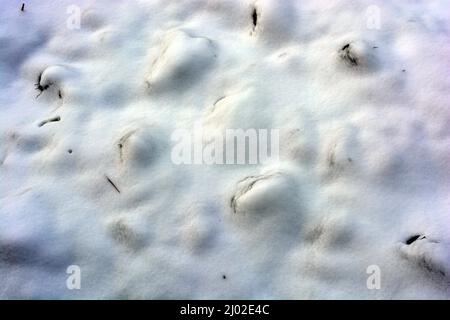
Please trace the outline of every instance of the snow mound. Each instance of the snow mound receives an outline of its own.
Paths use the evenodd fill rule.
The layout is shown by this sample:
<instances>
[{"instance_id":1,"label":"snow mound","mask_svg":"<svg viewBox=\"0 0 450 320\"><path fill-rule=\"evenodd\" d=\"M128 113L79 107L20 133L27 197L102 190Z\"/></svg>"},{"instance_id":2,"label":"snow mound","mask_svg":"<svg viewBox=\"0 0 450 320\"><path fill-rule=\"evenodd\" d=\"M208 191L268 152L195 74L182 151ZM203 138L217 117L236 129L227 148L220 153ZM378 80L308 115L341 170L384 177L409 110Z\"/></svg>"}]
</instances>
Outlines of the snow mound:
<instances>
[{"instance_id":1,"label":"snow mound","mask_svg":"<svg viewBox=\"0 0 450 320\"><path fill-rule=\"evenodd\" d=\"M0 183L0 298L138 298L283 299L356 298L360 299L449 298L450 149L449 2L418 1L406 4L382 1L206 0L113 2L109 0L29 1L21 12L21 2L7 1L0 12ZM172 134L179 132L193 154L202 155L202 147L230 130L278 130L280 158L254 164L176 163L171 157L176 145ZM77 267L81 270L81 289L68 288L66 280ZM373 271L379 271L379 288L369 286ZM230 146L230 141L220 141L215 146Z\"/></svg>"}]
</instances>

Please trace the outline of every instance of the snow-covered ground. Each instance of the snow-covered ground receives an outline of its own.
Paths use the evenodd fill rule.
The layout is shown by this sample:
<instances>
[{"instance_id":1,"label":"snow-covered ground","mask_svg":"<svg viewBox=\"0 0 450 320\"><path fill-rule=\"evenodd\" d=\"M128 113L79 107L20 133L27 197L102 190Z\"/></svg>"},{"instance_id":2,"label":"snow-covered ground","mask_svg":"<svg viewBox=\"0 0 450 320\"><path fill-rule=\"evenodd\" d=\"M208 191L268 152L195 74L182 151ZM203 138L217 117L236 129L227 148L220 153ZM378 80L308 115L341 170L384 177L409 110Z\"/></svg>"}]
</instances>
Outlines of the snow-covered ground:
<instances>
[{"instance_id":1,"label":"snow-covered ground","mask_svg":"<svg viewBox=\"0 0 450 320\"><path fill-rule=\"evenodd\" d=\"M450 1L219 0L101 1L24 1L7 0L0 7L0 298L270 298L274 299L361 298L365 299L450 298ZM229 129L279 129L279 161L253 165L177 164L172 160L173 133L180 129L195 131L200 125L208 136ZM80 288L68 286L74 271L80 271Z\"/></svg>"}]
</instances>

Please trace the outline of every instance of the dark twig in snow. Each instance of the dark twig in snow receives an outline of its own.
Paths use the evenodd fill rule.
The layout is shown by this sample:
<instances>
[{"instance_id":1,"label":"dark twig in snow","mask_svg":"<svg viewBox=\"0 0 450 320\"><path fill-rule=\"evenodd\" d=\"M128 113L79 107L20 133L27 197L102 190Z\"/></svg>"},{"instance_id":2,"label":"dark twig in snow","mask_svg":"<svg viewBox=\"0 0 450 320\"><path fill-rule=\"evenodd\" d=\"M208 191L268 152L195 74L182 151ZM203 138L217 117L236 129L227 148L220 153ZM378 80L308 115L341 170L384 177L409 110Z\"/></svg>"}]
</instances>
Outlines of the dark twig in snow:
<instances>
[{"instance_id":1,"label":"dark twig in snow","mask_svg":"<svg viewBox=\"0 0 450 320\"><path fill-rule=\"evenodd\" d=\"M119 194L121 193L117 186L115 185L109 177L105 175L105 177L107 180L114 188Z\"/></svg>"},{"instance_id":2,"label":"dark twig in snow","mask_svg":"<svg viewBox=\"0 0 450 320\"><path fill-rule=\"evenodd\" d=\"M25 3L22 3L21 10L23 13L25 10Z\"/></svg>"},{"instance_id":3,"label":"dark twig in snow","mask_svg":"<svg viewBox=\"0 0 450 320\"><path fill-rule=\"evenodd\" d=\"M415 235L406 240L405 244L409 245L411 244L417 240L425 239L426 237L419 234L417 235Z\"/></svg>"},{"instance_id":4,"label":"dark twig in snow","mask_svg":"<svg viewBox=\"0 0 450 320\"><path fill-rule=\"evenodd\" d=\"M50 122L57 122L61 120L60 116L56 116L56 117L51 118L43 121L39 123L39 125L37 126L41 127L46 124Z\"/></svg>"}]
</instances>

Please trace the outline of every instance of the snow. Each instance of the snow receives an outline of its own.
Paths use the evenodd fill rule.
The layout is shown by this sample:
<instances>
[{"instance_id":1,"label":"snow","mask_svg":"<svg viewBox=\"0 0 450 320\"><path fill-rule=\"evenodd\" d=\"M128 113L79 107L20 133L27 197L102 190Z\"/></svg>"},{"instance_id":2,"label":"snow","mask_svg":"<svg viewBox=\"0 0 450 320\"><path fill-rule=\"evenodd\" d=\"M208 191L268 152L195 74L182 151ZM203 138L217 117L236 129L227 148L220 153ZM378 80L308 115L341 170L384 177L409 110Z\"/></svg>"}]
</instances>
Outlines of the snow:
<instances>
[{"instance_id":1,"label":"snow","mask_svg":"<svg viewBox=\"0 0 450 320\"><path fill-rule=\"evenodd\" d=\"M93 1L26 1L25 12L20 11L22 1L3 2L0 14L0 253L0 298L55 298L324 299L418 299L450 299L450 126L449 1L279 1L275 0ZM171 160L175 130L193 132L201 125L207 140L229 129L279 129L280 160L256 165L176 164ZM67 289L67 268L73 264L81 268L81 290ZM369 266L378 266L381 273L381 289L368 289ZM80 9L80 28L76 28L76 9ZM407 240L417 235L417 239L408 245Z\"/></svg>"}]
</instances>

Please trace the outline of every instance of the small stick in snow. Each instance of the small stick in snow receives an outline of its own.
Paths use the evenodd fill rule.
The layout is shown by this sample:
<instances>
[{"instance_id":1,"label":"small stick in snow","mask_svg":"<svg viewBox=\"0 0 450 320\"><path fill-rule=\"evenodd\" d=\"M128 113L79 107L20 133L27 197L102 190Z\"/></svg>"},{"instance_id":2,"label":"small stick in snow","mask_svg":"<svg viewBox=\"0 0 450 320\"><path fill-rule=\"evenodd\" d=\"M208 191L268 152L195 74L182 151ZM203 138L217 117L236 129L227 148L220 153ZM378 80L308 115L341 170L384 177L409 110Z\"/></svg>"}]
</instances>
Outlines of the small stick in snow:
<instances>
[{"instance_id":1,"label":"small stick in snow","mask_svg":"<svg viewBox=\"0 0 450 320\"><path fill-rule=\"evenodd\" d=\"M256 7L254 7L252 13L252 20L254 28L255 29L257 25L258 15Z\"/></svg>"},{"instance_id":2,"label":"small stick in snow","mask_svg":"<svg viewBox=\"0 0 450 320\"><path fill-rule=\"evenodd\" d=\"M416 241L417 240L421 240L426 238L426 236L418 234L416 235L415 235L409 238L404 242L408 245L409 245Z\"/></svg>"},{"instance_id":3,"label":"small stick in snow","mask_svg":"<svg viewBox=\"0 0 450 320\"><path fill-rule=\"evenodd\" d=\"M117 186L115 185L109 177L105 175L105 177L107 180L114 188L119 194L121 193Z\"/></svg>"},{"instance_id":4,"label":"small stick in snow","mask_svg":"<svg viewBox=\"0 0 450 320\"><path fill-rule=\"evenodd\" d=\"M256 31L257 26L258 22L258 12L256 6L254 6L251 13L252 26L253 24L252 30L250 34L255 33Z\"/></svg>"},{"instance_id":5,"label":"small stick in snow","mask_svg":"<svg viewBox=\"0 0 450 320\"><path fill-rule=\"evenodd\" d=\"M219 102L226 98L226 96L223 96L219 98L214 102L213 106L214 106Z\"/></svg>"},{"instance_id":6,"label":"small stick in snow","mask_svg":"<svg viewBox=\"0 0 450 320\"><path fill-rule=\"evenodd\" d=\"M50 122L57 122L61 120L61 117L60 116L56 116L56 117L51 118L40 122L38 125L40 127L41 127Z\"/></svg>"},{"instance_id":7,"label":"small stick in snow","mask_svg":"<svg viewBox=\"0 0 450 320\"><path fill-rule=\"evenodd\" d=\"M25 10L25 3L22 3L21 10L23 13Z\"/></svg>"}]
</instances>

